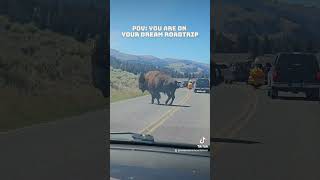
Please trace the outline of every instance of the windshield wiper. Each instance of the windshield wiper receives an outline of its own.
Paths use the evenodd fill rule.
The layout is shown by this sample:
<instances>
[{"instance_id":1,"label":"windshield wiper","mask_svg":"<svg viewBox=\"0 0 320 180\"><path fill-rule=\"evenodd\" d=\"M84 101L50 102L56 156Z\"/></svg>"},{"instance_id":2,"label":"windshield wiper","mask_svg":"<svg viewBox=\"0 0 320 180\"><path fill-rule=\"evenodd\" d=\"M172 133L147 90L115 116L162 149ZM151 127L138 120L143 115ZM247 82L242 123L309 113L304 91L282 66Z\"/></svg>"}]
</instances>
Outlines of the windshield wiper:
<instances>
[{"instance_id":1,"label":"windshield wiper","mask_svg":"<svg viewBox=\"0 0 320 180\"><path fill-rule=\"evenodd\" d=\"M254 141L244 140L235 139L225 138L210 138L210 142L215 143L229 143L244 144L260 144L261 142Z\"/></svg>"},{"instance_id":2,"label":"windshield wiper","mask_svg":"<svg viewBox=\"0 0 320 180\"><path fill-rule=\"evenodd\" d=\"M154 137L150 135L145 134L141 134L129 132L117 132L113 133L110 133L110 139L111 141L115 140L132 141L137 142L141 142L154 143Z\"/></svg>"},{"instance_id":3,"label":"windshield wiper","mask_svg":"<svg viewBox=\"0 0 320 180\"><path fill-rule=\"evenodd\" d=\"M152 135L141 134L129 132L119 132L115 133L110 133L110 143L113 144L122 144L141 145L154 146L165 147L174 148L193 149L210 149L209 145L208 148L199 148L198 145L183 143L164 142L160 142L154 141L154 139Z\"/></svg>"},{"instance_id":4,"label":"windshield wiper","mask_svg":"<svg viewBox=\"0 0 320 180\"><path fill-rule=\"evenodd\" d=\"M167 147L177 148L192 149L211 149L209 145L208 148L199 148L199 146L194 144L181 143L163 142L157 142L155 141L153 135L135 133L129 132L113 132L115 133L110 133L110 143L115 144L121 144L142 145L154 146ZM210 138L210 142L213 144L214 143L225 143L246 144L258 144L262 142L235 139L225 138Z\"/></svg>"}]
</instances>

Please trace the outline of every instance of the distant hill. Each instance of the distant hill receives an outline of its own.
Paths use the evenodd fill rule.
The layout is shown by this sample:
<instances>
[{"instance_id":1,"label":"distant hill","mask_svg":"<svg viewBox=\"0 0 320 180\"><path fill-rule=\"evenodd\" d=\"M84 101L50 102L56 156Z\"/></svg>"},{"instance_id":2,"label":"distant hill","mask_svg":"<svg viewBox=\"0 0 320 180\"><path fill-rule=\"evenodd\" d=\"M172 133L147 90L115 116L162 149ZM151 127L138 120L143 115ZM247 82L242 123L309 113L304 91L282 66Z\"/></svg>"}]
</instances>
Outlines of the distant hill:
<instances>
[{"instance_id":1,"label":"distant hill","mask_svg":"<svg viewBox=\"0 0 320 180\"><path fill-rule=\"evenodd\" d=\"M135 55L124 53L114 49L110 49L111 62L111 66L116 66L117 64L120 68L120 64L127 64L131 67L126 69L125 70L130 72L130 70L127 69L134 68L132 71L134 73L142 72L147 70L158 69L168 71L172 71L173 76L181 77L184 75L185 78L188 74L192 74L196 76L209 76L210 72L210 65L189 60L166 58L163 59L149 55ZM138 69L135 68L135 66L141 67Z\"/></svg>"},{"instance_id":2,"label":"distant hill","mask_svg":"<svg viewBox=\"0 0 320 180\"><path fill-rule=\"evenodd\" d=\"M317 29L320 29L320 8L316 7L309 7L304 4L298 4L290 3L277 0L216 0L214 8L215 14L214 21L216 25L214 31L217 42L216 49L223 49L239 51L250 49L250 43L248 38L252 38L251 46L259 46L263 40L267 40L272 49L269 51L280 51L295 50L304 51L308 49L319 49L320 45L320 34ZM242 38L247 36L247 39ZM261 42L254 42L258 40Z\"/></svg>"},{"instance_id":3,"label":"distant hill","mask_svg":"<svg viewBox=\"0 0 320 180\"><path fill-rule=\"evenodd\" d=\"M320 1L318 0L280 0L278 1L285 2L295 4L299 4L307 6L319 6L320 8Z\"/></svg>"},{"instance_id":4,"label":"distant hill","mask_svg":"<svg viewBox=\"0 0 320 180\"><path fill-rule=\"evenodd\" d=\"M96 0L26 0L0 0L0 15L8 16L11 20L22 23L33 23L41 29L49 29L52 31L75 37L79 40L84 41L89 37L90 38L94 37L97 33L106 31L105 21L107 21L106 14L107 8L106 1Z\"/></svg>"}]
</instances>

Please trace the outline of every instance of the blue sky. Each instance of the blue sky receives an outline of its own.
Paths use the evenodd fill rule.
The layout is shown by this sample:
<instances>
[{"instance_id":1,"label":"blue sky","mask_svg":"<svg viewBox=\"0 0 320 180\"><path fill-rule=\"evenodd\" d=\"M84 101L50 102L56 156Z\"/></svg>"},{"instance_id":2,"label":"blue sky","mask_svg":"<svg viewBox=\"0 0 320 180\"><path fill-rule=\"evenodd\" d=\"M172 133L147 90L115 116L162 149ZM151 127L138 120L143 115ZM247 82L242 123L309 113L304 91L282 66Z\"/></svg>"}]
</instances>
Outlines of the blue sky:
<instances>
[{"instance_id":1,"label":"blue sky","mask_svg":"<svg viewBox=\"0 0 320 180\"><path fill-rule=\"evenodd\" d=\"M161 58L167 58L188 59L209 64L210 60L210 0L110 0L110 44L111 48L121 51L121 52L138 55L152 55ZM123 38L120 32L131 31L132 25L181 25L185 25L188 27L188 31L195 31L199 32L199 36L196 38Z\"/></svg>"}]
</instances>

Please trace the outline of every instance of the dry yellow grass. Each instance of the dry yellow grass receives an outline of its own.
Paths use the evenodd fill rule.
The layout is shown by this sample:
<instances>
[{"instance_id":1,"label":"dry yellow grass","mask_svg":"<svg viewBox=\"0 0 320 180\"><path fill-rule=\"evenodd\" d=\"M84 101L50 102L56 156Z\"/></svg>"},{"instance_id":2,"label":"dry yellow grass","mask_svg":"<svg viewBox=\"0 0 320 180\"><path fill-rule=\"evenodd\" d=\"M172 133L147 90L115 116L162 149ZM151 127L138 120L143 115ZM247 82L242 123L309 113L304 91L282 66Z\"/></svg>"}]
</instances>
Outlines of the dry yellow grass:
<instances>
[{"instance_id":1,"label":"dry yellow grass","mask_svg":"<svg viewBox=\"0 0 320 180\"><path fill-rule=\"evenodd\" d=\"M111 102L114 102L127 99L145 95L148 93L142 93L138 88L138 76L132 73L127 72L119 69L115 69L111 68L110 76L111 84Z\"/></svg>"}]
</instances>

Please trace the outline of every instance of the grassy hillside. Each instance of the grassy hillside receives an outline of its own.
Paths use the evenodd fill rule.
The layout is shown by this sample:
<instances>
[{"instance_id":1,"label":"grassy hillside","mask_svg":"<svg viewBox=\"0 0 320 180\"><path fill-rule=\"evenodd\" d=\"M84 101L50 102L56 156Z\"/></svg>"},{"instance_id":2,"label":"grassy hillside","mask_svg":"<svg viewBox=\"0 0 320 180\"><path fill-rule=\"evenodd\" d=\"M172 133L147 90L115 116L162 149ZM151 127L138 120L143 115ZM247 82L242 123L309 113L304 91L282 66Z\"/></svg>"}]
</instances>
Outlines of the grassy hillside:
<instances>
[{"instance_id":1,"label":"grassy hillside","mask_svg":"<svg viewBox=\"0 0 320 180\"><path fill-rule=\"evenodd\" d=\"M282 33L296 33L317 32L315 28L319 26L318 22L319 20L319 8L306 7L302 5L296 5L284 3L275 3L275 1L266 1L262 0L258 1L252 0L240 0L236 1L228 0L220 0L215 3L215 16L216 30L219 32L223 32L227 34L244 33L249 33L274 35L278 35ZM319 37L319 34L308 34L313 35Z\"/></svg>"},{"instance_id":2,"label":"grassy hillside","mask_svg":"<svg viewBox=\"0 0 320 180\"><path fill-rule=\"evenodd\" d=\"M91 84L91 62L90 62L92 42L82 43L78 42L74 38L51 32L47 30L40 30L31 24L21 24L12 22L4 16L0 16L0 102L0 112L1 116L0 123L0 131L26 126L31 124L45 122L79 114L85 112L105 107L106 101L100 94Z\"/></svg>"},{"instance_id":3,"label":"grassy hillside","mask_svg":"<svg viewBox=\"0 0 320 180\"><path fill-rule=\"evenodd\" d=\"M138 88L138 76L132 73L131 73L118 69L111 68L110 74L111 82L110 80L111 94L111 102L113 102L144 95L148 94L146 93L142 93Z\"/></svg>"},{"instance_id":4,"label":"grassy hillside","mask_svg":"<svg viewBox=\"0 0 320 180\"><path fill-rule=\"evenodd\" d=\"M215 50L222 53L231 51L234 53L242 52L265 53L270 53L286 51L303 51L312 52L319 51L320 47L320 34L317 32L320 27L320 8L316 7L309 7L299 4L292 4L286 3L276 0L239 0L235 1L229 0L216 0L214 9L215 13L214 19L215 25L214 33L216 34L216 44Z\"/></svg>"}]
</instances>

